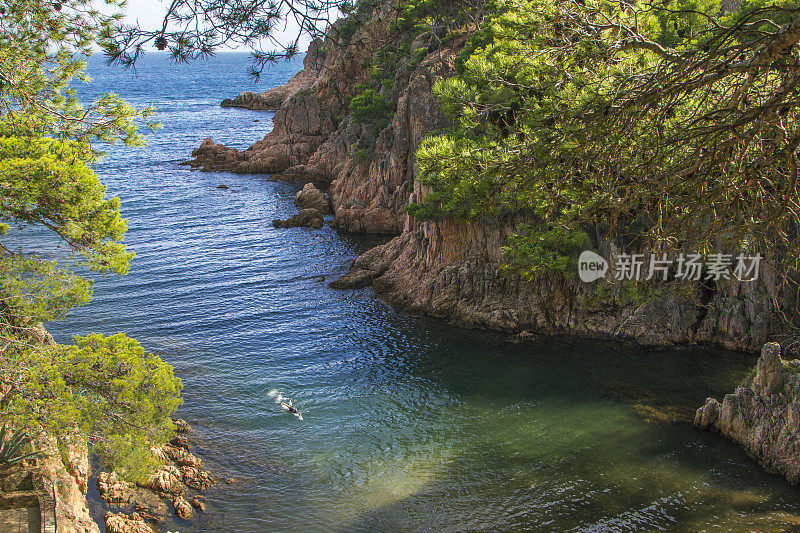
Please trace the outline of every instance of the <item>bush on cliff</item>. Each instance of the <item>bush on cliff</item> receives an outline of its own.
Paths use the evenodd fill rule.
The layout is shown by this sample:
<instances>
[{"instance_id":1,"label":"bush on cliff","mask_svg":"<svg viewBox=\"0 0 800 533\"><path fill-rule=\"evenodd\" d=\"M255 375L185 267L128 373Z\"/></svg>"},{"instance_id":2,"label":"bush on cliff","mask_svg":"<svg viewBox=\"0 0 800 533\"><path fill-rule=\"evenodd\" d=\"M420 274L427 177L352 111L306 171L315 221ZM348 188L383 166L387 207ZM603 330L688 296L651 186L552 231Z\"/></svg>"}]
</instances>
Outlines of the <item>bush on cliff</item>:
<instances>
[{"instance_id":1,"label":"bush on cliff","mask_svg":"<svg viewBox=\"0 0 800 533\"><path fill-rule=\"evenodd\" d=\"M106 42L118 17L99 14L93 0L76 0L66 3L23 0L5 4L0 35L0 425L9 421L35 436L42 432L55 436L78 431L89 437L92 448L105 462L140 480L151 463L149 448L173 431L170 415L180 403L181 381L173 376L171 367L124 335L76 337L76 345L56 345L38 324L64 316L70 309L91 299L92 282L75 273L76 268L108 274L126 274L133 256L122 243L127 224L120 214L120 200L106 196L106 189L90 167L99 157L95 144L122 141L132 146L143 144L136 123L146 121L151 111L134 109L115 95L105 95L86 106L80 104L70 84L73 79L85 80L84 65L75 54L91 54L93 44ZM66 254L53 254L57 260L47 260L26 241L30 226L37 227L69 250ZM111 9L120 2L107 1Z\"/></svg>"},{"instance_id":2,"label":"bush on cliff","mask_svg":"<svg viewBox=\"0 0 800 533\"><path fill-rule=\"evenodd\" d=\"M522 230L512 241L518 259L528 254L523 272L559 264L554 258L538 257L528 241L556 232L565 244L598 223L625 245L635 240L640 249L703 251L723 249L765 254L790 280L800 268L800 184L797 179L798 167L800 84L797 79L800 11L795 2L746 1L734 12L710 0L560 2L556 0L497 0L457 62L457 75L434 88L453 124L452 130L429 136L417 151L421 181L430 192L411 212L418 217L478 217L520 213L540 222L540 236Z\"/></svg>"},{"instance_id":3,"label":"bush on cliff","mask_svg":"<svg viewBox=\"0 0 800 533\"><path fill-rule=\"evenodd\" d=\"M350 115L355 122L374 125L377 132L382 130L390 123L393 113L392 104L380 93L372 89L366 89L360 94L354 97L350 103Z\"/></svg>"},{"instance_id":4,"label":"bush on cliff","mask_svg":"<svg viewBox=\"0 0 800 533\"><path fill-rule=\"evenodd\" d=\"M34 435L43 432L49 435L68 435L75 432L88 436L92 452L108 467L122 473L129 479L144 481L157 462L149 450L155 443L166 442L175 431L170 415L180 404L181 381L173 376L172 367L153 354L147 354L136 341L121 334L106 337L94 334L75 338L76 345L34 346L16 349L13 358L4 359L3 380L11 388L2 401L2 418Z\"/></svg>"}]
</instances>

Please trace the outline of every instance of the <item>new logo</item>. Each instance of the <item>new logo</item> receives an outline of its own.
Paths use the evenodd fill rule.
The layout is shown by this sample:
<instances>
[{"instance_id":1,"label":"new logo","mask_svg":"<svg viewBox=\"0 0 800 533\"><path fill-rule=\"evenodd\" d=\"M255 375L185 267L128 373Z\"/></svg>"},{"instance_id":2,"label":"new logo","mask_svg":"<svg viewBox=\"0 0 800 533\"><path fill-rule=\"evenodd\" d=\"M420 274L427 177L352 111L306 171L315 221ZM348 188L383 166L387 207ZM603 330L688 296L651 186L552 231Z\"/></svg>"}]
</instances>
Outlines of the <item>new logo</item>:
<instances>
[{"instance_id":1,"label":"new logo","mask_svg":"<svg viewBox=\"0 0 800 533\"><path fill-rule=\"evenodd\" d=\"M592 282L605 276L609 268L608 262L601 256L591 251L586 250L581 253L578 260L578 272L580 279L584 282Z\"/></svg>"}]
</instances>

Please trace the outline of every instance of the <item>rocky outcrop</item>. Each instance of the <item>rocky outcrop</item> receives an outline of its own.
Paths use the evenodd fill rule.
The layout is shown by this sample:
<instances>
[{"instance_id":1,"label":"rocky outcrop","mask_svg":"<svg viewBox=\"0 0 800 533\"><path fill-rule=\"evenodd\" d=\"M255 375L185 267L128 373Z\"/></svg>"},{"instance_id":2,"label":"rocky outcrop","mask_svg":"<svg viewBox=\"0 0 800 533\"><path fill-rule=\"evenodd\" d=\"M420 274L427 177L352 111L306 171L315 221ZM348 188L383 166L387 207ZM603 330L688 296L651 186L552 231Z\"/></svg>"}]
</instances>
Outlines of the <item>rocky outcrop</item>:
<instances>
[{"instance_id":1,"label":"rocky outcrop","mask_svg":"<svg viewBox=\"0 0 800 533\"><path fill-rule=\"evenodd\" d=\"M560 332L634 340L644 344L661 345L707 342L733 349L757 351L765 342L787 331L773 303L782 297L770 273L758 283L723 282L713 287L699 284L665 289L665 295L642 302L625 298L620 288L612 288L610 298L597 298L595 286L557 276L543 276L532 282L503 270L503 249L520 218L490 219L467 222L452 220L420 222L408 218L406 207L424 198L426 191L416 179L415 152L425 134L448 125L432 89L436 81L453 75L455 59L464 44L457 36L437 45L423 34L408 43L409 54L398 58L393 78L378 85L394 108L387 127L355 122L350 116L348 104L362 82L378 87L366 69L389 34L387 20L392 20L392 2L382 2L346 46L331 38L325 39L326 56L317 80L288 99L275 116L275 129L243 152L206 140L193 154L192 167L208 170L260 173L327 185L336 227L346 231L396 235L396 239L357 258L350 272L331 286L341 288L371 285L396 307L447 318L456 324L511 332L554 333Z\"/></svg>"},{"instance_id":2,"label":"rocky outcrop","mask_svg":"<svg viewBox=\"0 0 800 533\"><path fill-rule=\"evenodd\" d=\"M186 422L176 418L175 423L178 432L167 445L155 447L151 450L154 456L165 463L149 477L146 482L137 484L125 481L115 473L100 472L97 477L97 490L102 499L116 505L132 505L140 515L155 523L164 519L169 511L167 504L171 506L177 516L186 519L193 517L195 509L204 511L205 507L199 497L199 493L208 489L214 481L212 476L204 470L202 461L189 452L190 445L188 435L193 430ZM132 518L122 515L112 515L113 519L126 527L134 527L129 524ZM105 515L108 524L109 515Z\"/></svg>"},{"instance_id":3,"label":"rocky outcrop","mask_svg":"<svg viewBox=\"0 0 800 533\"><path fill-rule=\"evenodd\" d=\"M717 432L744 447L765 469L784 476L793 484L800 484L800 360L784 361L781 357L781 345L773 342L764 345L753 376L731 394L726 395L721 404L715 398L708 398L705 405L697 410L694 422L697 427Z\"/></svg>"},{"instance_id":4,"label":"rocky outcrop","mask_svg":"<svg viewBox=\"0 0 800 533\"><path fill-rule=\"evenodd\" d=\"M135 512L128 515L121 513L113 513L109 510L104 517L105 528L107 533L155 533L155 529L148 524L139 514Z\"/></svg>"},{"instance_id":5,"label":"rocky outcrop","mask_svg":"<svg viewBox=\"0 0 800 533\"><path fill-rule=\"evenodd\" d=\"M318 210L310 208L302 209L298 214L293 216L286 220L281 220L279 219L273 220L273 226L277 228L288 228L299 227L322 228L324 221L324 216Z\"/></svg>"},{"instance_id":6,"label":"rocky outcrop","mask_svg":"<svg viewBox=\"0 0 800 533\"><path fill-rule=\"evenodd\" d=\"M732 349L755 351L772 336L786 327L772 307L774 279L767 271L760 282L742 283L731 281L719 284L711 293L702 287L670 286L658 297L640 301L627 299L617 286L598 299L595 285L560 276L544 276L532 281L503 270L503 246L519 220L498 220L473 223L448 220L420 223L408 220L404 233L386 244L370 250L355 260L347 274L330 285L335 288L372 286L393 305L413 311L446 318L460 325L511 332L565 333L630 340L649 345L665 345L706 342Z\"/></svg>"},{"instance_id":7,"label":"rocky outcrop","mask_svg":"<svg viewBox=\"0 0 800 533\"><path fill-rule=\"evenodd\" d=\"M56 533L94 533L100 530L89 514L86 497L89 474L90 470L86 440L76 435L61 438L57 443L55 439L48 438L37 441L37 448L43 455L39 462L39 467L35 476L48 481L41 484L43 499L41 503L43 531L52 522L54 513L57 526Z\"/></svg>"},{"instance_id":8,"label":"rocky outcrop","mask_svg":"<svg viewBox=\"0 0 800 533\"><path fill-rule=\"evenodd\" d=\"M330 200L311 183L307 183L302 190L298 192L295 198L295 204L302 208L313 208L323 214L331 214Z\"/></svg>"},{"instance_id":9,"label":"rocky outcrop","mask_svg":"<svg viewBox=\"0 0 800 533\"><path fill-rule=\"evenodd\" d=\"M325 54L321 49L321 42L317 40L311 43L303 62L303 69L290 78L284 85L272 88L260 93L249 91L242 92L233 99L224 99L221 103L221 107L232 107L256 110L278 110L286 101L290 97L299 91L308 87L316 81L325 62Z\"/></svg>"},{"instance_id":10,"label":"rocky outcrop","mask_svg":"<svg viewBox=\"0 0 800 533\"><path fill-rule=\"evenodd\" d=\"M192 153L193 160L185 162L198 169L270 174L277 178L329 184L335 226L350 232L398 234L402 231L406 215L405 210L415 173L415 151L425 133L446 126L446 121L432 90L435 81L453 74L453 60L464 42L456 39L445 47L429 50L430 39L421 38L411 43L409 55L400 59L389 91L384 90L395 109L387 126L379 130L376 125L355 122L349 116L349 101L360 92L359 83L377 83L369 78L369 66L376 51L388 42L388 29L394 7L391 2L382 2L373 11L371 16L345 44L329 36L323 44L327 52L317 78L309 85L293 94L275 114L273 131L244 151L232 149L208 139ZM422 49L421 59L412 63L412 58ZM349 21L341 20L335 26L340 28Z\"/></svg>"}]
</instances>

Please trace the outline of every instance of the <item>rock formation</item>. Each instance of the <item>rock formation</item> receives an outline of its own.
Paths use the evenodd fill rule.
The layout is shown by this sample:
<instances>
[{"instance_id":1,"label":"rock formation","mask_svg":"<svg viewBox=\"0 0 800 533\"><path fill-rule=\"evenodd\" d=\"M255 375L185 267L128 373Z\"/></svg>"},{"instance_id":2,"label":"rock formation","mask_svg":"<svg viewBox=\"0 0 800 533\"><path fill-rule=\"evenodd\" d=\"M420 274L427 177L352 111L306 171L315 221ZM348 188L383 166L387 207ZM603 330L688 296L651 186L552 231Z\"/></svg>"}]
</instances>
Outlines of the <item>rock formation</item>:
<instances>
[{"instance_id":1,"label":"rock formation","mask_svg":"<svg viewBox=\"0 0 800 533\"><path fill-rule=\"evenodd\" d=\"M595 298L595 286L551 275L530 281L503 270L503 247L520 219L512 217L467 222L455 220L419 222L406 215L407 206L424 198L427 190L416 180L415 152L425 134L448 125L432 89L437 80L453 75L455 60L465 41L455 37L439 47L421 36L408 44L409 54L397 60L394 76L384 87L394 111L386 127L359 123L350 116L349 101L358 93L358 83L374 83L367 70L378 49L386 42L393 8L391 2L381 2L345 47L330 37L323 43L327 52L318 76L310 85L290 96L275 115L275 129L243 152L206 139L187 163L198 169L269 174L283 178L327 184L334 215L333 225L345 231L396 235L390 243L369 251L355 261L350 273L330 286L341 288L371 285L396 307L447 318L460 325L506 331L541 333L563 332L632 340L653 345L706 342L733 349L754 351L787 329L772 303L781 298L774 275L766 271L758 283L723 282L712 288L698 284L670 289L662 297L644 302L626 301L618 291L605 301L586 305Z\"/></svg>"},{"instance_id":2,"label":"rock formation","mask_svg":"<svg viewBox=\"0 0 800 533\"><path fill-rule=\"evenodd\" d=\"M347 46L341 46L332 37L324 41L326 52L320 74L311 85L293 94L275 114L273 131L243 152L206 140L192 154L191 166L205 171L216 170L277 175L281 178L329 183L335 226L351 232L398 234L403 230L410 188L415 174L414 152L426 132L445 126L446 121L431 88L436 81L451 74L453 60L463 42L457 40L443 49L424 54L418 64L412 64L410 57L404 57L398 65L391 93L394 111L389 125L379 131L376 125L356 123L349 116L349 100L358 94L358 84L369 81L369 61L387 38L392 5L383 1L373 12L371 19L356 31ZM412 43L412 51L424 48L429 44L420 41ZM338 28L347 21L336 22Z\"/></svg>"},{"instance_id":3,"label":"rock formation","mask_svg":"<svg viewBox=\"0 0 800 533\"><path fill-rule=\"evenodd\" d=\"M331 214L330 200L320 191L315 187L313 183L307 183L302 190L297 193L295 201L295 204L303 208L313 208L323 214Z\"/></svg>"},{"instance_id":4,"label":"rock formation","mask_svg":"<svg viewBox=\"0 0 800 533\"><path fill-rule=\"evenodd\" d=\"M511 332L561 333L566 332L589 336L634 340L642 344L664 346L697 342L711 343L730 349L754 351L787 327L773 307L774 278L768 271L760 282L744 283L729 281L719 283L713 292L700 287L673 287L660 296L640 302L627 300L620 292L613 292L598 300L595 295L596 285L554 275L541 277L532 281L503 270L502 248L515 225L510 219L473 223L448 220L420 223L408 219L404 233L386 244L368 251L355 260L347 274L331 284L334 289L372 285L384 298L397 307L448 319L460 325Z\"/></svg>"},{"instance_id":5,"label":"rock formation","mask_svg":"<svg viewBox=\"0 0 800 533\"><path fill-rule=\"evenodd\" d=\"M46 505L41 507L43 511L43 525L51 522L53 507L56 513L58 528L56 533L69 532L94 533L100 530L90 516L86 499L87 488L90 472L87 443L84 438L77 435L68 438L62 438L56 443L55 439L38 440L37 448L46 455L40 462L40 472L50 480L43 487L48 500ZM54 504L49 496L54 493L56 498Z\"/></svg>"},{"instance_id":6,"label":"rock formation","mask_svg":"<svg viewBox=\"0 0 800 533\"><path fill-rule=\"evenodd\" d=\"M194 509L190 503L182 496L177 496L173 503L175 510L176 515L183 519L187 519L191 517L194 513Z\"/></svg>"},{"instance_id":7,"label":"rock formation","mask_svg":"<svg viewBox=\"0 0 800 533\"><path fill-rule=\"evenodd\" d=\"M126 515L122 513L113 513L109 511L104 518L106 533L155 533L155 530L136 512Z\"/></svg>"},{"instance_id":8,"label":"rock formation","mask_svg":"<svg viewBox=\"0 0 800 533\"><path fill-rule=\"evenodd\" d=\"M773 342L764 345L754 374L733 393L725 396L721 404L715 398L708 398L705 405L697 410L694 422L695 426L716 432L741 445L767 470L784 476L793 484L800 484L800 360L784 361L781 357L781 345Z\"/></svg>"},{"instance_id":9,"label":"rock formation","mask_svg":"<svg viewBox=\"0 0 800 533\"><path fill-rule=\"evenodd\" d=\"M277 228L310 227L313 228L321 228L324 222L324 218L321 212L316 209L311 208L307 208L301 210L298 214L293 216L286 220L281 220L279 219L273 220L273 226Z\"/></svg>"},{"instance_id":10,"label":"rock formation","mask_svg":"<svg viewBox=\"0 0 800 533\"><path fill-rule=\"evenodd\" d=\"M222 107L234 107L255 110L278 110L287 99L299 91L308 87L316 80L324 63L325 53L320 50L320 41L313 41L303 61L303 69L290 78L285 85L272 88L259 94L251 91L242 92L233 99L224 99L221 104Z\"/></svg>"},{"instance_id":11,"label":"rock formation","mask_svg":"<svg viewBox=\"0 0 800 533\"><path fill-rule=\"evenodd\" d=\"M169 511L167 503L171 505L176 515L185 519L194 515L195 509L201 511L206 508L196 493L207 490L213 482L213 477L203 469L202 461L189 452L190 443L187 436L192 430L188 423L176 418L175 423L178 432L167 445L155 447L151 450L154 456L165 462L145 483L136 484L122 480L116 473L100 472L97 477L97 489L101 498L110 503L120 505L133 505L140 515L155 522L164 519ZM132 516L114 515L109 513L105 516L107 525L110 517L121 527L140 527L136 524L132 524Z\"/></svg>"}]
</instances>

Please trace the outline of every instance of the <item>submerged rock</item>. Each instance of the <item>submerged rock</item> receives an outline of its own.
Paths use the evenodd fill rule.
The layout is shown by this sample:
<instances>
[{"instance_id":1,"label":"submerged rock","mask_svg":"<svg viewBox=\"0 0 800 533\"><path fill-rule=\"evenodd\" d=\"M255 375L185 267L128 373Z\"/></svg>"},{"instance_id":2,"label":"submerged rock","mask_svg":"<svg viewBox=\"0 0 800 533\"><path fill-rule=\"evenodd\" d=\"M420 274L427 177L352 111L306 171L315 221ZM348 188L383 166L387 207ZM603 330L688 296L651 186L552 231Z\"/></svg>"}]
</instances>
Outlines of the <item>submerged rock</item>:
<instances>
[{"instance_id":1,"label":"submerged rock","mask_svg":"<svg viewBox=\"0 0 800 533\"><path fill-rule=\"evenodd\" d=\"M750 378L733 393L725 396L721 404L715 398L708 398L704 406L696 411L694 422L696 427L716 432L741 445L768 471L783 475L793 484L800 484L800 376L798 372L800 361L785 362L781 357L781 346L773 342L764 345L756 367L755 375Z\"/></svg>"},{"instance_id":2,"label":"submerged rock","mask_svg":"<svg viewBox=\"0 0 800 533\"><path fill-rule=\"evenodd\" d=\"M197 497L196 497L192 499L191 504L194 508L200 511L205 511L205 504Z\"/></svg>"},{"instance_id":3,"label":"submerged rock","mask_svg":"<svg viewBox=\"0 0 800 533\"><path fill-rule=\"evenodd\" d=\"M302 210L297 214L284 221L277 219L273 221L273 226L277 228L308 227L317 228L317 229L322 227L324 222L324 217L322 213L316 209L311 208L302 209Z\"/></svg>"}]
</instances>

